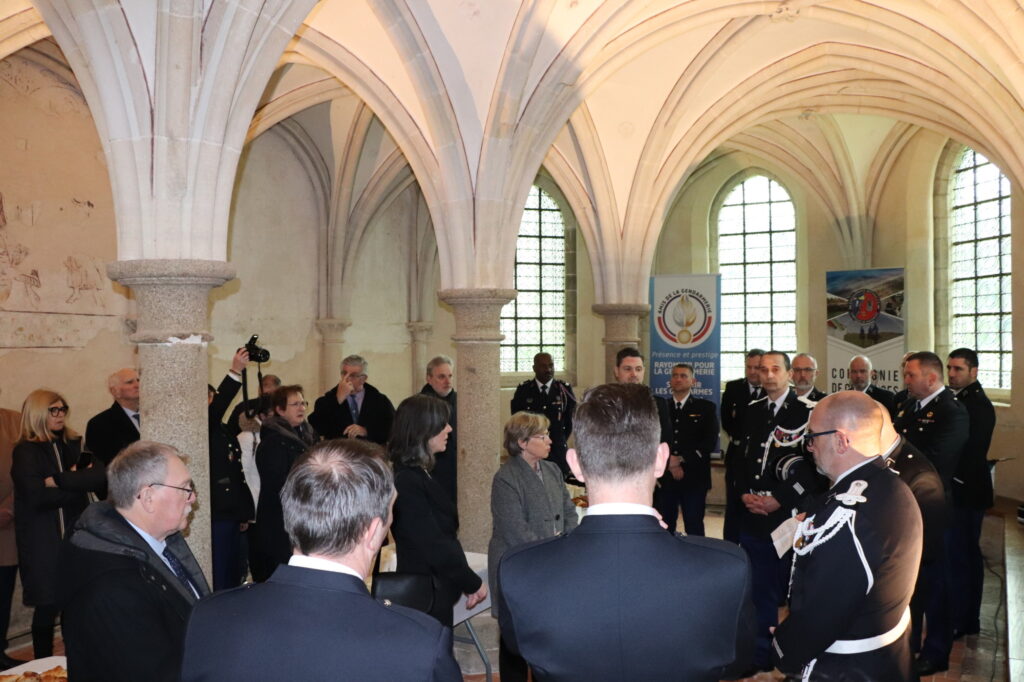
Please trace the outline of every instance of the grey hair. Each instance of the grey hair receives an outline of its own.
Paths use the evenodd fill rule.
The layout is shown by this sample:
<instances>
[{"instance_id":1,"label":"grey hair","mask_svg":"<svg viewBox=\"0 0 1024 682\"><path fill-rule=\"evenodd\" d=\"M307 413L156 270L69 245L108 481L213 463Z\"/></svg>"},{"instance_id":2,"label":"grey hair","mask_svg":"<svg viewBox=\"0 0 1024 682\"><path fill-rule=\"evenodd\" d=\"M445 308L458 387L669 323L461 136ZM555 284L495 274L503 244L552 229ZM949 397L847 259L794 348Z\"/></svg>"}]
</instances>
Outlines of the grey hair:
<instances>
[{"instance_id":1,"label":"grey hair","mask_svg":"<svg viewBox=\"0 0 1024 682\"><path fill-rule=\"evenodd\" d=\"M133 371L139 374L138 370L134 368L130 367L126 367L120 369L109 375L107 381L108 389L112 389L116 387L120 382L119 376L122 372L129 371Z\"/></svg>"},{"instance_id":2,"label":"grey hair","mask_svg":"<svg viewBox=\"0 0 1024 682\"><path fill-rule=\"evenodd\" d=\"M448 355L438 355L431 359L426 366L426 376L432 376L433 370L440 365L447 364L452 367L454 367L454 362Z\"/></svg>"},{"instance_id":3,"label":"grey hair","mask_svg":"<svg viewBox=\"0 0 1024 682\"><path fill-rule=\"evenodd\" d=\"M352 551L375 517L388 522L391 501L395 491L393 473L384 458L384 450L378 445L365 441L350 439L336 439L319 443L297 462L289 474L280 495L282 505L284 526L293 547L306 555L342 556Z\"/></svg>"},{"instance_id":4,"label":"grey hair","mask_svg":"<svg viewBox=\"0 0 1024 682\"><path fill-rule=\"evenodd\" d=\"M181 454L174 446L152 441L136 441L123 449L111 462L107 467L108 499L118 509L129 509L142 488L162 481L166 477L168 457L182 458Z\"/></svg>"},{"instance_id":5,"label":"grey hair","mask_svg":"<svg viewBox=\"0 0 1024 682\"><path fill-rule=\"evenodd\" d=\"M366 373L368 368L368 363L365 358L357 354L353 354L345 357L341 362L339 369L341 373L344 373L343 367L346 365L351 366L361 366L361 373Z\"/></svg>"},{"instance_id":6,"label":"grey hair","mask_svg":"<svg viewBox=\"0 0 1024 682\"><path fill-rule=\"evenodd\" d=\"M810 354L806 352L800 352L793 357L794 361L799 358L806 358L810 360L814 365L814 369L818 369L818 364L816 359Z\"/></svg>"}]
</instances>

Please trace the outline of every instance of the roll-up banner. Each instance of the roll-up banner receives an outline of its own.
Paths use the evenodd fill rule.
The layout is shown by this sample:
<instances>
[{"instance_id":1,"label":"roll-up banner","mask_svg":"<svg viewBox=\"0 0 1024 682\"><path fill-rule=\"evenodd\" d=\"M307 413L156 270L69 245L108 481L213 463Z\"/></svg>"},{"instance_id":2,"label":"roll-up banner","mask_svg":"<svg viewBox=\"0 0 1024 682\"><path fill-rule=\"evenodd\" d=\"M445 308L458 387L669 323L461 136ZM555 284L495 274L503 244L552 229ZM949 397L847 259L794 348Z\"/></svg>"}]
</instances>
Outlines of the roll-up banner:
<instances>
[{"instance_id":1,"label":"roll-up banner","mask_svg":"<svg viewBox=\"0 0 1024 682\"><path fill-rule=\"evenodd\" d=\"M691 392L694 396L720 403L720 274L700 274L696 275L667 275L652 277L650 282L651 322L651 356L648 368L648 383L657 395L670 396L669 382L673 365L683 362L694 366L696 383Z\"/></svg>"}]
</instances>

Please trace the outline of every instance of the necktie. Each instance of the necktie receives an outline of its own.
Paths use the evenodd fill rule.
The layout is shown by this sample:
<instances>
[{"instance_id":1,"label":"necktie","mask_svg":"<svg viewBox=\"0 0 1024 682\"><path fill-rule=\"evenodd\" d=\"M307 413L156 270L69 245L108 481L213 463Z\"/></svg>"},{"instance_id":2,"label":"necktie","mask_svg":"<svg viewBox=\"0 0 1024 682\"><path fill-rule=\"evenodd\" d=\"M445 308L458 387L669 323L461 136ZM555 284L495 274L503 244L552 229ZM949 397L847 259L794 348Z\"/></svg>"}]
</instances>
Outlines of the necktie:
<instances>
[{"instance_id":1,"label":"necktie","mask_svg":"<svg viewBox=\"0 0 1024 682\"><path fill-rule=\"evenodd\" d=\"M189 577L184 567L176 556L170 550L166 545L162 553L169 565L172 571L181 582L185 586L194 594L198 597L198 592Z\"/></svg>"},{"instance_id":2,"label":"necktie","mask_svg":"<svg viewBox=\"0 0 1024 682\"><path fill-rule=\"evenodd\" d=\"M137 412L131 415L132 418L135 423L136 427L141 431L141 421L140 414Z\"/></svg>"},{"instance_id":3,"label":"necktie","mask_svg":"<svg viewBox=\"0 0 1024 682\"><path fill-rule=\"evenodd\" d=\"M768 402L768 414L770 419L774 418L776 411L776 404L773 402Z\"/></svg>"},{"instance_id":4,"label":"necktie","mask_svg":"<svg viewBox=\"0 0 1024 682\"><path fill-rule=\"evenodd\" d=\"M359 416L358 404L354 395L348 395L348 403L352 417L353 423L357 423Z\"/></svg>"},{"instance_id":5,"label":"necktie","mask_svg":"<svg viewBox=\"0 0 1024 682\"><path fill-rule=\"evenodd\" d=\"M681 412L683 408L684 403L682 402L676 402L675 407L676 405L676 411L677 411Z\"/></svg>"},{"instance_id":6,"label":"necktie","mask_svg":"<svg viewBox=\"0 0 1024 682\"><path fill-rule=\"evenodd\" d=\"M915 402L915 407L914 411L915 413L920 411L922 407L921 401L919 400Z\"/></svg>"}]
</instances>

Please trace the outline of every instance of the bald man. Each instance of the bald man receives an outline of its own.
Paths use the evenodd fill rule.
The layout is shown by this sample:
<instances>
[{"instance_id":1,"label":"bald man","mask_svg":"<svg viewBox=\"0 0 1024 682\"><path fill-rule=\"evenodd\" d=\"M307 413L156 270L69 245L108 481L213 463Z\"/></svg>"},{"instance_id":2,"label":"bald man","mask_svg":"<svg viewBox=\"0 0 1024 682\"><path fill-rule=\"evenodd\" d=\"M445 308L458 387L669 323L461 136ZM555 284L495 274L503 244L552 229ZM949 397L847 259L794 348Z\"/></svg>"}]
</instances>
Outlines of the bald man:
<instances>
[{"instance_id":1,"label":"bald man","mask_svg":"<svg viewBox=\"0 0 1024 682\"><path fill-rule=\"evenodd\" d=\"M848 369L849 380L853 390L861 391L884 406L891 415L895 410L895 394L872 383L874 378L873 365L871 359L864 355L858 355L851 358Z\"/></svg>"},{"instance_id":2,"label":"bald man","mask_svg":"<svg viewBox=\"0 0 1024 682\"><path fill-rule=\"evenodd\" d=\"M139 414L140 392L140 378L138 372L131 368L122 368L108 377L108 389L115 400L111 407L91 418L87 424L84 448L103 464L107 464L126 446L140 439L141 419Z\"/></svg>"},{"instance_id":3,"label":"bald man","mask_svg":"<svg viewBox=\"0 0 1024 682\"><path fill-rule=\"evenodd\" d=\"M922 520L911 490L878 457L883 418L881 406L859 391L843 391L820 400L812 412L804 438L816 464L832 483L828 496L819 500L819 506L800 523L793 542L794 560L789 617L776 628L773 648L776 665L782 672L812 680L851 679L898 681L916 679L909 643L910 601L921 553Z\"/></svg>"}]
</instances>

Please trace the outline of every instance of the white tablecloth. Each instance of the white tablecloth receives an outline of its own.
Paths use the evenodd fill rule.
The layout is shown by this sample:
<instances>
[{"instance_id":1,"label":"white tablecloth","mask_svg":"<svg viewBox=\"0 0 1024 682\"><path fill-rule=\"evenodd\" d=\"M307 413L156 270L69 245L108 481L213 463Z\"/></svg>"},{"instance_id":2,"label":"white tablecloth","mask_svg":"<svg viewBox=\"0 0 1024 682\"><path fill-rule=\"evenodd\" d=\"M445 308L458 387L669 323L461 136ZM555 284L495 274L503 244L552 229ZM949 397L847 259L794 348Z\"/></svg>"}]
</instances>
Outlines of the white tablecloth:
<instances>
[{"instance_id":1,"label":"white tablecloth","mask_svg":"<svg viewBox=\"0 0 1024 682\"><path fill-rule=\"evenodd\" d=\"M41 673L51 669L59 665L67 669L67 660L65 656L52 656L44 658L33 660L1 672L4 674L19 674L27 672L32 672Z\"/></svg>"}]
</instances>

